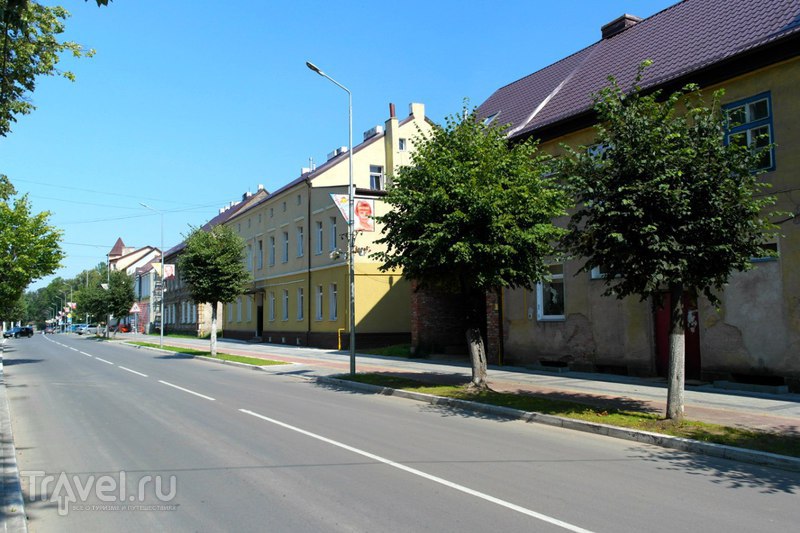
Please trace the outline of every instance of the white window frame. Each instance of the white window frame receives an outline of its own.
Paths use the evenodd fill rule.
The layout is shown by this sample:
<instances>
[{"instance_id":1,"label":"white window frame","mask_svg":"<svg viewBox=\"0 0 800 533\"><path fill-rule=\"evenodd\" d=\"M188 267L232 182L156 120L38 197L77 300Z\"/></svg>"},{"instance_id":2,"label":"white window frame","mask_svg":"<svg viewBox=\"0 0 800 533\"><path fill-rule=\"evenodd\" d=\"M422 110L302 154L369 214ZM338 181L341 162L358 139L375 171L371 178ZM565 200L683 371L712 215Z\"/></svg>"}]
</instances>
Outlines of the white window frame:
<instances>
[{"instance_id":1,"label":"white window frame","mask_svg":"<svg viewBox=\"0 0 800 533\"><path fill-rule=\"evenodd\" d=\"M268 320L272 322L275 320L275 295L273 291L270 291L268 297Z\"/></svg>"},{"instance_id":2,"label":"white window frame","mask_svg":"<svg viewBox=\"0 0 800 533\"><path fill-rule=\"evenodd\" d=\"M275 266L275 235L270 236L268 241L269 245L268 252L268 262L269 266Z\"/></svg>"},{"instance_id":3,"label":"white window frame","mask_svg":"<svg viewBox=\"0 0 800 533\"><path fill-rule=\"evenodd\" d=\"M247 320L248 322L252 321L252 298L249 294L246 298L246 314Z\"/></svg>"},{"instance_id":4,"label":"white window frame","mask_svg":"<svg viewBox=\"0 0 800 533\"><path fill-rule=\"evenodd\" d=\"M329 224L329 251L334 251L337 246L337 239L338 235L337 228L337 217L330 217Z\"/></svg>"},{"instance_id":5,"label":"white window frame","mask_svg":"<svg viewBox=\"0 0 800 533\"><path fill-rule=\"evenodd\" d=\"M323 249L323 236L324 232L323 227L323 221L316 221L316 233L317 237L316 241L315 252L318 255L322 253Z\"/></svg>"},{"instance_id":6,"label":"white window frame","mask_svg":"<svg viewBox=\"0 0 800 533\"><path fill-rule=\"evenodd\" d=\"M301 224L301 226L297 226L296 231L296 247L297 257L304 257L304 228Z\"/></svg>"},{"instance_id":7,"label":"white window frame","mask_svg":"<svg viewBox=\"0 0 800 533\"><path fill-rule=\"evenodd\" d=\"M301 287L297 289L297 320L304 320L304 289Z\"/></svg>"},{"instance_id":8,"label":"white window frame","mask_svg":"<svg viewBox=\"0 0 800 533\"><path fill-rule=\"evenodd\" d=\"M283 289L282 294L282 321L289 321L289 289Z\"/></svg>"},{"instance_id":9,"label":"white window frame","mask_svg":"<svg viewBox=\"0 0 800 533\"><path fill-rule=\"evenodd\" d=\"M282 241L282 263L287 263L289 258L289 234L287 230L281 233L283 238Z\"/></svg>"},{"instance_id":10,"label":"white window frame","mask_svg":"<svg viewBox=\"0 0 800 533\"><path fill-rule=\"evenodd\" d=\"M258 253L256 260L256 266L259 270L263 269L263 239L259 239L258 242L258 249L257 253Z\"/></svg>"},{"instance_id":11,"label":"white window frame","mask_svg":"<svg viewBox=\"0 0 800 533\"><path fill-rule=\"evenodd\" d=\"M565 298L566 294L565 288L563 267L565 266L561 263L555 263L549 266L561 265L561 273L551 273L548 277L548 281L561 281L562 289L562 304L564 307L563 313L559 315L546 315L544 309L545 283L537 283L536 289L537 293L537 320L542 321L562 321L566 319L565 311L566 312Z\"/></svg>"},{"instance_id":12,"label":"white window frame","mask_svg":"<svg viewBox=\"0 0 800 533\"><path fill-rule=\"evenodd\" d=\"M236 307L236 322L242 322L242 298L241 296L237 298Z\"/></svg>"},{"instance_id":13,"label":"white window frame","mask_svg":"<svg viewBox=\"0 0 800 533\"><path fill-rule=\"evenodd\" d=\"M324 289L322 285L318 285L316 295L316 320L320 321L323 320L324 312L323 314L324 296Z\"/></svg>"},{"instance_id":14,"label":"white window frame","mask_svg":"<svg viewBox=\"0 0 800 533\"><path fill-rule=\"evenodd\" d=\"M338 320L338 288L336 283L331 283L329 286L329 320L334 321Z\"/></svg>"},{"instance_id":15,"label":"white window frame","mask_svg":"<svg viewBox=\"0 0 800 533\"><path fill-rule=\"evenodd\" d=\"M384 190L385 181L384 176L384 167L379 165L370 165L369 169L370 189L375 190Z\"/></svg>"}]
</instances>

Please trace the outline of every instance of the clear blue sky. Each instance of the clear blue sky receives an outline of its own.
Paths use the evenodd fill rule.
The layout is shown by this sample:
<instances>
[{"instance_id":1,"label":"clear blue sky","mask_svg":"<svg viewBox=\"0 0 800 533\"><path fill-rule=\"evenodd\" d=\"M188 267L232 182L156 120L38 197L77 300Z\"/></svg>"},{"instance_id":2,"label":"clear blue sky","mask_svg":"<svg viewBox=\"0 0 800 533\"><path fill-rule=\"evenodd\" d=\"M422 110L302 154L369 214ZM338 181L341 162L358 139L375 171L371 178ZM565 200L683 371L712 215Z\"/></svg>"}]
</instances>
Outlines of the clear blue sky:
<instances>
[{"instance_id":1,"label":"clear blue sky","mask_svg":"<svg viewBox=\"0 0 800 533\"><path fill-rule=\"evenodd\" d=\"M0 173L7 174L20 193L29 193L35 211L52 211L52 224L64 230L65 260L57 275L68 279L101 262L119 236L130 246L160 245L160 217L138 205L142 202L165 212L165 249L179 243L192 225L200 225L216 215L218 208L262 184L271 191L294 179L311 158L320 163L333 148L347 144L347 94L305 67L309 60L354 92L354 144L364 131L388 118L388 102L395 102L400 116L406 116L409 102L425 103L427 114L436 122L459 110L465 97L477 106L495 90L600 40L600 27L626 12L645 18L675 3L671 0L535 0L501 1L450 0L389 2L240 0L233 2L190 0L116 0L108 7L98 8L93 0L43 1L68 7L73 17L67 21L67 37L97 51L94 59L65 59L60 66L77 74L75 84L60 78L41 79L32 99L38 110L20 119L7 138L0 138ZM52 275L31 285L35 289L49 283Z\"/></svg>"}]
</instances>

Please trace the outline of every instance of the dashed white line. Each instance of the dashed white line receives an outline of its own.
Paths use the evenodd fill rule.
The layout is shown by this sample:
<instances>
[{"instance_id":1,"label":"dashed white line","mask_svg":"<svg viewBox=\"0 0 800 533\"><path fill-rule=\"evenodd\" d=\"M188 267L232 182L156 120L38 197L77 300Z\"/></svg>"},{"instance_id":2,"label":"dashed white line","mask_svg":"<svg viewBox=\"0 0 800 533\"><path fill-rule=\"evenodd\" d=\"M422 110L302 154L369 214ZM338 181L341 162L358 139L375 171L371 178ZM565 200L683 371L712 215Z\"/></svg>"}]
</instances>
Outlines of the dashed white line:
<instances>
[{"instance_id":1,"label":"dashed white line","mask_svg":"<svg viewBox=\"0 0 800 533\"><path fill-rule=\"evenodd\" d=\"M245 409L239 409L240 412L247 414L282 427L343 449L429 480L470 495L537 519L576 533L592 533L591 531L503 500L413 468L407 466L368 452L308 431Z\"/></svg>"},{"instance_id":2,"label":"dashed white line","mask_svg":"<svg viewBox=\"0 0 800 533\"><path fill-rule=\"evenodd\" d=\"M137 371L127 368L123 366L119 365L118 367L121 369L134 374L144 377L148 377L147 375Z\"/></svg>"},{"instance_id":3,"label":"dashed white line","mask_svg":"<svg viewBox=\"0 0 800 533\"><path fill-rule=\"evenodd\" d=\"M160 383L188 393L197 396L211 401L215 401L215 399L211 397L198 393L182 387L176 385L165 381L159 380L159 384Z\"/></svg>"},{"instance_id":4,"label":"dashed white line","mask_svg":"<svg viewBox=\"0 0 800 533\"><path fill-rule=\"evenodd\" d=\"M82 351L78 352L88 357L93 357L92 355Z\"/></svg>"},{"instance_id":5,"label":"dashed white line","mask_svg":"<svg viewBox=\"0 0 800 533\"><path fill-rule=\"evenodd\" d=\"M96 360L112 365L114 365L114 363L106 360L99 357L95 357Z\"/></svg>"}]
</instances>

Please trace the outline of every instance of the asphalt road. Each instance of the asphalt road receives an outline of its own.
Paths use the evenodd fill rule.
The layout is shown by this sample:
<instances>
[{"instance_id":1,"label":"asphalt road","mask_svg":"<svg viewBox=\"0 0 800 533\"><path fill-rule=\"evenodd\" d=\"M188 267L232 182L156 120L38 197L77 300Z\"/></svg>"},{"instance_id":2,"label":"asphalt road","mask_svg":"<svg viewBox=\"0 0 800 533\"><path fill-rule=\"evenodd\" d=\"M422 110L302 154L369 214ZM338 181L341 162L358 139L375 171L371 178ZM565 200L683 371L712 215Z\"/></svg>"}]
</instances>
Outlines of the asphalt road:
<instances>
[{"instance_id":1,"label":"asphalt road","mask_svg":"<svg viewBox=\"0 0 800 533\"><path fill-rule=\"evenodd\" d=\"M66 335L9 340L3 360L30 531L515 531L673 532L678 531L787 531L796 529L800 474L735 463L545 426L507 421L392 397L356 393L323 386L296 377L290 364L265 373Z\"/></svg>"}]
</instances>

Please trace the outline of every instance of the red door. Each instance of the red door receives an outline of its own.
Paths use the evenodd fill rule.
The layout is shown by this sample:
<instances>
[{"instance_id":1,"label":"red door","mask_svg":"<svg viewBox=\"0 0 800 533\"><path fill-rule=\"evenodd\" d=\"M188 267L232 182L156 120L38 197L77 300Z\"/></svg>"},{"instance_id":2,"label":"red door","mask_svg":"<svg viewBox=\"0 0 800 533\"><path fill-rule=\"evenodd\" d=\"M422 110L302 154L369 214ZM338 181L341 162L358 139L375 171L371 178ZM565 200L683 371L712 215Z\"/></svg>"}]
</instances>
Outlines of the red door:
<instances>
[{"instance_id":1,"label":"red door","mask_svg":"<svg viewBox=\"0 0 800 533\"><path fill-rule=\"evenodd\" d=\"M685 294L683 298L684 320L686 325L685 332L685 379L700 379L701 373L701 364L699 334L699 319L696 300ZM656 368L658 376L667 376L669 364L669 310L671 297L669 293L662 293L662 307L656 307L655 316L656 354Z\"/></svg>"}]
</instances>

